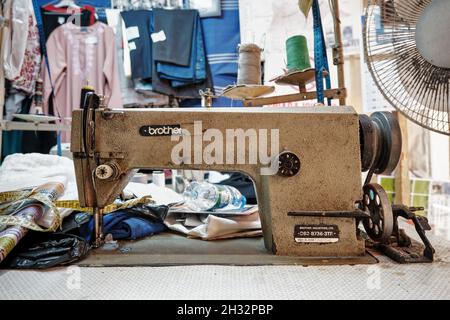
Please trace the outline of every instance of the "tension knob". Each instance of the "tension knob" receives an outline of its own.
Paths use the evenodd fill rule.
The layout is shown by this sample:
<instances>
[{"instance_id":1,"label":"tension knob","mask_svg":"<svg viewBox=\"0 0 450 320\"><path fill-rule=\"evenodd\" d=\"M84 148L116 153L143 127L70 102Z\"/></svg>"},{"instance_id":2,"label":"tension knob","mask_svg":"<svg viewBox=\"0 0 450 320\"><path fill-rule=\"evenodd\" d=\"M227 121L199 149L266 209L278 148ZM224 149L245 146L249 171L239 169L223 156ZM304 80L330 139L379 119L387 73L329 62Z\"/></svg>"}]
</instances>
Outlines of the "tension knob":
<instances>
[{"instance_id":1,"label":"tension knob","mask_svg":"<svg viewBox=\"0 0 450 320\"><path fill-rule=\"evenodd\" d=\"M295 154L291 152L282 152L278 157L278 175L284 177L292 177L299 173L301 167L301 163L299 157Z\"/></svg>"}]
</instances>

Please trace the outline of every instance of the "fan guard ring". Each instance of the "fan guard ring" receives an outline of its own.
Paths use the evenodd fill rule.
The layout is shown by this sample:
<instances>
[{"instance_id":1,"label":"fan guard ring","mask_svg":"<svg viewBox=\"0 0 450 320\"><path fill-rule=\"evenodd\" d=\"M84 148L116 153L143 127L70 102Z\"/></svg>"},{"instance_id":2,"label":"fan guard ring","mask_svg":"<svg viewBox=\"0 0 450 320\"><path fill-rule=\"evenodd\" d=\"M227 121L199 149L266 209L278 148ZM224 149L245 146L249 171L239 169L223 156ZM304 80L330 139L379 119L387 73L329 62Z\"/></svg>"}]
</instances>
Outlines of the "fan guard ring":
<instances>
[{"instance_id":1,"label":"fan guard ring","mask_svg":"<svg viewBox=\"0 0 450 320\"><path fill-rule=\"evenodd\" d=\"M387 101L409 119L414 122L433 131L450 135L449 125L450 119L450 69L440 68L430 63L421 55L416 46L416 26L424 10L433 0L370 0L366 10L363 39L366 62L369 70L378 88Z\"/></svg>"}]
</instances>

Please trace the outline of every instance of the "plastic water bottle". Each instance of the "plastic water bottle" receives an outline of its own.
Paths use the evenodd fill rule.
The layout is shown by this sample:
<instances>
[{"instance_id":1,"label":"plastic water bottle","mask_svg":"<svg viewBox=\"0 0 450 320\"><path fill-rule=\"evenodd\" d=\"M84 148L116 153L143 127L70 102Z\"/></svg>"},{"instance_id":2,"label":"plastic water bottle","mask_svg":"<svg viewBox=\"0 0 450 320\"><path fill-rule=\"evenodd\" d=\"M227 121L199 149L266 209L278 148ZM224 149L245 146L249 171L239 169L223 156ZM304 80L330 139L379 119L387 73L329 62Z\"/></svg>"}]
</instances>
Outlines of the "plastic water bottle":
<instances>
[{"instance_id":1,"label":"plastic water bottle","mask_svg":"<svg viewBox=\"0 0 450 320\"><path fill-rule=\"evenodd\" d=\"M230 186L211 184L207 182L192 182L187 187L184 192L185 205L190 209L196 211L209 211L217 209L229 210L240 209L246 205L246 198L234 187Z\"/></svg>"}]
</instances>

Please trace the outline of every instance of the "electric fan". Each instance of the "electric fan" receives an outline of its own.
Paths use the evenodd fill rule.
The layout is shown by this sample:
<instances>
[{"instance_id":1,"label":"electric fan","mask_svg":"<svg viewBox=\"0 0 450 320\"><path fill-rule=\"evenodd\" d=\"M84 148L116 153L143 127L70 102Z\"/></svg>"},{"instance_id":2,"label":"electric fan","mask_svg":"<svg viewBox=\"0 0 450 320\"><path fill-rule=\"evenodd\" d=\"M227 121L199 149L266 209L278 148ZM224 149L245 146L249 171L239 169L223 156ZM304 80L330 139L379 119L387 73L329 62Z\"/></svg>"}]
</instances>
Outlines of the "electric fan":
<instances>
[{"instance_id":1,"label":"electric fan","mask_svg":"<svg viewBox=\"0 0 450 320\"><path fill-rule=\"evenodd\" d=\"M365 58L370 72L377 86L388 102L413 122L434 131L449 135L450 107L449 95L450 73L450 0L369 0L366 12L363 38L365 53Z\"/></svg>"}]
</instances>

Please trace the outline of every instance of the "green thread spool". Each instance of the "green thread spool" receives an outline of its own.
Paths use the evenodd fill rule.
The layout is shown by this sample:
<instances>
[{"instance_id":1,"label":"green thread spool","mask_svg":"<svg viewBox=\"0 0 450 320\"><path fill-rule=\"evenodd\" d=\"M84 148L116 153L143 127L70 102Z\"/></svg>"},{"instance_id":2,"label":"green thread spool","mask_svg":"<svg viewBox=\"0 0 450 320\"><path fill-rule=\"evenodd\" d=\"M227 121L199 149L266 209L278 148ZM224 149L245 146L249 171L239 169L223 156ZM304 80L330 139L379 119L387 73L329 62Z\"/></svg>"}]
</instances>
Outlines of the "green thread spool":
<instances>
[{"instance_id":1,"label":"green thread spool","mask_svg":"<svg viewBox=\"0 0 450 320\"><path fill-rule=\"evenodd\" d=\"M297 71L301 71L312 68L311 67L308 48L307 41L306 37L300 35L294 36L287 39L286 43L287 61L287 67L290 72Z\"/></svg>"}]
</instances>

